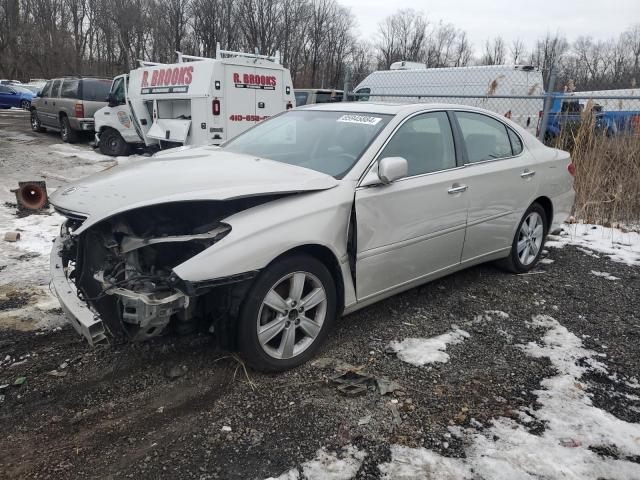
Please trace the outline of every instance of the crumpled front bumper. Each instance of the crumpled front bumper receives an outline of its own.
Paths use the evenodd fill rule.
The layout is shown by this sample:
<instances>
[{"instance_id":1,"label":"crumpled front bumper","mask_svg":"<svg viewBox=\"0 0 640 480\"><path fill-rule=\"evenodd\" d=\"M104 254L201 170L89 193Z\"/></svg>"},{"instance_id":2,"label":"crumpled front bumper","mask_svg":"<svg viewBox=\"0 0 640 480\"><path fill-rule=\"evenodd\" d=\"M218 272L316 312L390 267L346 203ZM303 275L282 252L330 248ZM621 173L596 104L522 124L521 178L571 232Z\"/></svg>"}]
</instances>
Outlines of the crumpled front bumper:
<instances>
[{"instance_id":1,"label":"crumpled front bumper","mask_svg":"<svg viewBox=\"0 0 640 480\"><path fill-rule=\"evenodd\" d=\"M62 307L70 322L77 332L84 336L89 343L93 346L98 343L103 342L107 340L103 322L99 319L98 315L91 310L88 305L77 296L77 290L72 281L68 279L66 270L64 266L62 257L63 241L62 237L57 237L54 241L50 259L50 272L52 279L52 285Z\"/></svg>"}]
</instances>

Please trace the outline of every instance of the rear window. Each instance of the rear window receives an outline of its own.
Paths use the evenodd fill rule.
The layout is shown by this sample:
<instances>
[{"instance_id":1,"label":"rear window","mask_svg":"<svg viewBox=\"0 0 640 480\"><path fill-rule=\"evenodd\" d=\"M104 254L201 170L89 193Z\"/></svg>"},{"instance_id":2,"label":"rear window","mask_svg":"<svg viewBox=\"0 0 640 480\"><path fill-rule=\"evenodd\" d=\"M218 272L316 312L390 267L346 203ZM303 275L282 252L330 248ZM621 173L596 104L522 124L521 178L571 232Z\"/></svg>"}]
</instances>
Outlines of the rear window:
<instances>
[{"instance_id":1,"label":"rear window","mask_svg":"<svg viewBox=\"0 0 640 480\"><path fill-rule=\"evenodd\" d=\"M60 93L60 97L65 98L78 98L78 89L79 81L76 79L65 79L63 82Z\"/></svg>"},{"instance_id":2,"label":"rear window","mask_svg":"<svg viewBox=\"0 0 640 480\"><path fill-rule=\"evenodd\" d=\"M295 92L296 107L297 106L307 105L308 96L308 92Z\"/></svg>"},{"instance_id":3,"label":"rear window","mask_svg":"<svg viewBox=\"0 0 640 480\"><path fill-rule=\"evenodd\" d=\"M316 92L316 99L315 103L327 103L332 102L341 101L343 95L336 92Z\"/></svg>"},{"instance_id":4,"label":"rear window","mask_svg":"<svg viewBox=\"0 0 640 480\"><path fill-rule=\"evenodd\" d=\"M83 79L82 84L82 100L106 102L107 97L109 93L112 81L105 79Z\"/></svg>"}]
</instances>

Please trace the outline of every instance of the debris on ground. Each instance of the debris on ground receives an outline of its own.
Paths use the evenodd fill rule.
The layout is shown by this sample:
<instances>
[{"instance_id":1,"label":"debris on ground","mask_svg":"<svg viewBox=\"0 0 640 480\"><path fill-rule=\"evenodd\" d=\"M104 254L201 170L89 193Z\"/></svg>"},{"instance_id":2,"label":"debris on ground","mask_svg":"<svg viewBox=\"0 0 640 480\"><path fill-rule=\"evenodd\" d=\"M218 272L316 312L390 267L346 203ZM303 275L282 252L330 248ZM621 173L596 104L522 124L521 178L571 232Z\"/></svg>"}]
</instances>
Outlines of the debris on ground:
<instances>
[{"instance_id":1,"label":"debris on ground","mask_svg":"<svg viewBox=\"0 0 640 480\"><path fill-rule=\"evenodd\" d=\"M20 232L10 231L12 232L6 232L4 236L4 241L9 242L16 242L20 240L21 236Z\"/></svg>"},{"instance_id":2,"label":"debris on ground","mask_svg":"<svg viewBox=\"0 0 640 480\"><path fill-rule=\"evenodd\" d=\"M184 375L187 371L187 367L183 365L178 365L174 364L169 366L165 370L165 375L168 379L173 380L178 378Z\"/></svg>"},{"instance_id":3,"label":"debris on ground","mask_svg":"<svg viewBox=\"0 0 640 480\"><path fill-rule=\"evenodd\" d=\"M26 381L27 380L26 377L22 376L24 377L17 377L14 382L13 385L15 386L19 386L23 385Z\"/></svg>"}]
</instances>

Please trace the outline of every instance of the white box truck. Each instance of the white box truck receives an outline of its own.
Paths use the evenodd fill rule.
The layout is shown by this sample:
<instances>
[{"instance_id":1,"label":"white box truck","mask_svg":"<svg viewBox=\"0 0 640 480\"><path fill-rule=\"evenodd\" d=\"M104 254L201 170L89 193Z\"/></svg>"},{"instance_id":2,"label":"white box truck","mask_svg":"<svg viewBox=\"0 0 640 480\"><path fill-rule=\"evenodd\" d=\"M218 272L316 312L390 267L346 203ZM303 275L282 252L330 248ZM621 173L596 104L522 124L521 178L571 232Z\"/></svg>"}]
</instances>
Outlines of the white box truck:
<instances>
[{"instance_id":1,"label":"white box truck","mask_svg":"<svg viewBox=\"0 0 640 480\"><path fill-rule=\"evenodd\" d=\"M95 113L96 142L102 153L113 156L129 154L132 146L159 149L185 145L218 145L246 130L258 122L295 106L295 99L290 72L280 64L279 55L272 57L262 55L220 50L218 45L215 59L178 54L178 61L174 64L142 62L140 68L114 78L109 96L109 105Z\"/></svg>"},{"instance_id":2,"label":"white box truck","mask_svg":"<svg viewBox=\"0 0 640 480\"><path fill-rule=\"evenodd\" d=\"M369 100L402 103L428 102L461 104L485 108L508 117L530 131L535 132L539 114L543 108L543 100L539 98L526 99L498 98L502 96L539 96L544 93L542 72L537 67L520 65L502 65L438 68L427 68L423 65L410 62L397 62L392 65L390 70L373 72L354 88L357 100Z\"/></svg>"}]
</instances>

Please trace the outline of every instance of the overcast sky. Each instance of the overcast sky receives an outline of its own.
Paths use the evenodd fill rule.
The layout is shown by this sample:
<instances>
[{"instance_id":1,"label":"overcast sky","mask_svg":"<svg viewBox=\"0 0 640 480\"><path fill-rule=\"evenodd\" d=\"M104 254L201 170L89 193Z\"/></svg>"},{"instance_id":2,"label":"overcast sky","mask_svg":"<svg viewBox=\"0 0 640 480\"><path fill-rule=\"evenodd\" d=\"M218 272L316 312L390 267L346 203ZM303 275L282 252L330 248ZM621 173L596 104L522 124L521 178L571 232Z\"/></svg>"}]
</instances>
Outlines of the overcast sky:
<instances>
[{"instance_id":1,"label":"overcast sky","mask_svg":"<svg viewBox=\"0 0 640 480\"><path fill-rule=\"evenodd\" d=\"M377 24L387 16L403 8L411 8L424 11L433 21L441 20L467 32L477 52L487 37L501 35L508 43L517 38L522 38L529 48L538 37L544 35L547 31L564 33L570 41L581 35L588 35L600 39L616 37L632 23L640 23L640 0L540 0L534 1L512 0L438 0L434 1L404 0L338 0L342 5L350 7L357 20L360 32L366 39L372 39L377 31Z\"/></svg>"}]
</instances>

